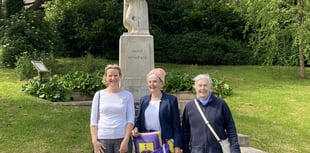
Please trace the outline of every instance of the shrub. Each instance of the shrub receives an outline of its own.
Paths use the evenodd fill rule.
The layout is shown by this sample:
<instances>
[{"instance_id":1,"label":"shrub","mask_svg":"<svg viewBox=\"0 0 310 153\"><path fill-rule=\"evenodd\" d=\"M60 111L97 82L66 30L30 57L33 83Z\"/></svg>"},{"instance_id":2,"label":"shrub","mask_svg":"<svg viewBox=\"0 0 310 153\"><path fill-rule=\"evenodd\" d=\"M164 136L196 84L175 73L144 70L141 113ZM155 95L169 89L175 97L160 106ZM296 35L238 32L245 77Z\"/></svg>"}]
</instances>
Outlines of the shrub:
<instances>
[{"instance_id":1,"label":"shrub","mask_svg":"<svg viewBox=\"0 0 310 153\"><path fill-rule=\"evenodd\" d=\"M233 92L231 87L223 80L212 79L212 92L219 97L224 97L232 95Z\"/></svg>"},{"instance_id":2,"label":"shrub","mask_svg":"<svg viewBox=\"0 0 310 153\"><path fill-rule=\"evenodd\" d=\"M33 96L48 100L53 102L56 101L69 101L71 98L71 90L63 86L63 81L59 76L55 75L54 76L47 78L42 78L42 80L38 77L33 78L35 79L31 79L26 83L22 86L22 91Z\"/></svg>"},{"instance_id":3,"label":"shrub","mask_svg":"<svg viewBox=\"0 0 310 153\"><path fill-rule=\"evenodd\" d=\"M38 75L36 70L31 62L31 61L36 60L42 61L45 66L48 68L51 74L54 69L55 71L57 66L57 62L56 60L52 54L44 53L42 53L39 55L34 54L33 56L28 55L28 52L23 52L22 55L17 57L17 59L18 59L16 64L15 71L21 80L24 80L32 78Z\"/></svg>"},{"instance_id":4,"label":"shrub","mask_svg":"<svg viewBox=\"0 0 310 153\"><path fill-rule=\"evenodd\" d=\"M79 71L74 71L76 72L71 72L65 75L64 76L64 83L63 85L67 88L71 89L74 92L78 92L82 95L94 96L95 92L103 88L105 88L105 85L101 82L103 74L102 72L95 72L91 74Z\"/></svg>"},{"instance_id":5,"label":"shrub","mask_svg":"<svg viewBox=\"0 0 310 153\"><path fill-rule=\"evenodd\" d=\"M22 54L25 54L19 58L18 59L16 63L15 71L19 77L20 80L23 80L32 78L36 76L37 74L37 72L33 65L32 66L31 59L32 61L31 57L28 56L26 52Z\"/></svg>"},{"instance_id":6,"label":"shrub","mask_svg":"<svg viewBox=\"0 0 310 153\"><path fill-rule=\"evenodd\" d=\"M105 88L105 85L101 82L103 73L98 71L90 74L85 72L75 71L62 76L55 75L48 78L44 78L41 80L37 77L28 81L28 82L23 85L22 90L28 94L48 100L53 101L67 101L72 99L71 94L74 92L79 92L81 95L92 96L99 90ZM189 91L193 91L193 83L194 83L192 79L195 75L191 74L172 72L167 72L165 83L165 86L163 87L163 91L168 92ZM213 83L212 84L213 88L212 89L214 94L220 97L230 96L232 94L232 90L229 85L225 83L225 80L220 80L212 79Z\"/></svg>"},{"instance_id":7,"label":"shrub","mask_svg":"<svg viewBox=\"0 0 310 153\"><path fill-rule=\"evenodd\" d=\"M188 91L193 91L194 93L194 89L193 87L194 83L193 79L195 75L193 74L182 73L172 72L167 72L165 82L165 84L163 88L163 91L168 92ZM219 80L212 78L212 91L216 96L223 97L232 95L233 92L231 87L226 83L225 84L225 80Z\"/></svg>"},{"instance_id":8,"label":"shrub","mask_svg":"<svg viewBox=\"0 0 310 153\"><path fill-rule=\"evenodd\" d=\"M49 23L44 20L44 13L39 11L24 11L20 14L15 14L4 20L0 20L0 26L1 24L0 31L0 43L2 47L2 61L1 61L4 66L10 67L14 67L17 61L19 56L21 56L23 52L27 52L31 56L34 54L40 55L41 53L56 54L61 51L62 45L61 40L57 31L51 27Z\"/></svg>"},{"instance_id":9,"label":"shrub","mask_svg":"<svg viewBox=\"0 0 310 153\"><path fill-rule=\"evenodd\" d=\"M1 4L5 6L4 8L2 5L1 11L3 11L3 17L7 17L11 15L15 14L19 12L23 9L24 4L23 1L19 0L5 0L7 1L2 1L3 4ZM2 10L3 9L5 10Z\"/></svg>"},{"instance_id":10,"label":"shrub","mask_svg":"<svg viewBox=\"0 0 310 153\"><path fill-rule=\"evenodd\" d=\"M72 100L72 92L78 92L82 95L93 96L95 92L105 87L101 81L103 76L102 72L97 72L90 74L79 71L71 72L65 75L61 76L55 75L51 77L41 79L37 77L31 79L22 86L22 91L33 96L34 96L54 102L55 101L67 101Z\"/></svg>"},{"instance_id":11,"label":"shrub","mask_svg":"<svg viewBox=\"0 0 310 153\"><path fill-rule=\"evenodd\" d=\"M92 73L93 73L99 70L103 70L105 66L105 63L100 63L99 65L98 60L97 61L95 57L94 59L94 56L88 53L87 55L83 57L83 61L85 62L81 63L81 70L83 70L83 72ZM100 62L102 62L101 60Z\"/></svg>"},{"instance_id":12,"label":"shrub","mask_svg":"<svg viewBox=\"0 0 310 153\"><path fill-rule=\"evenodd\" d=\"M185 73L170 72L167 72L165 79L165 85L163 86L163 90L166 92L170 92L187 91L193 91L193 86L192 88L193 82L193 80L192 79L194 75L189 74Z\"/></svg>"}]
</instances>

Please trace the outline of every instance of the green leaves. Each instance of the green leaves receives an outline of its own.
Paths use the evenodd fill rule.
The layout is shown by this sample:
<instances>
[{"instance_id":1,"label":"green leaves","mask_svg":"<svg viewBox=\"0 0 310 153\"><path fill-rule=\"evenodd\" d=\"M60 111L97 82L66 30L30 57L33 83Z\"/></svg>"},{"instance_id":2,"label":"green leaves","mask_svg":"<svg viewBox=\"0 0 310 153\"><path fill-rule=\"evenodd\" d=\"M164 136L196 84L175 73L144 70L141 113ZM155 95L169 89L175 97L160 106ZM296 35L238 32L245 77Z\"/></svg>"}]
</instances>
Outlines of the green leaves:
<instances>
[{"instance_id":1,"label":"green leaves","mask_svg":"<svg viewBox=\"0 0 310 153\"><path fill-rule=\"evenodd\" d=\"M97 91L105 87L101 82L103 74L99 72L97 72L90 74L79 71L71 72L65 75L61 76L55 75L51 77L46 78L42 78L42 80L38 77L30 80L22 86L22 91L31 95L34 96L51 101L69 101L72 99L71 94L74 92L78 92L82 95L87 95L92 96Z\"/></svg>"},{"instance_id":2,"label":"green leaves","mask_svg":"<svg viewBox=\"0 0 310 153\"><path fill-rule=\"evenodd\" d=\"M194 82L192 79L196 76L193 74L184 73L172 72L167 72L165 82L165 84L163 88L163 91L168 92L172 92L172 93L180 91L190 91L194 92L194 87L193 89ZM212 79L212 90L215 95L221 97L229 96L232 95L233 92L231 87L223 80Z\"/></svg>"},{"instance_id":3,"label":"green leaves","mask_svg":"<svg viewBox=\"0 0 310 153\"><path fill-rule=\"evenodd\" d=\"M64 86L70 89L75 92L79 92L82 95L94 95L94 93L100 89L105 88L105 85L101 82L103 74L102 72L95 72L91 74L80 71L74 71L76 72L71 72L65 75L64 74L63 80L64 78Z\"/></svg>"},{"instance_id":4,"label":"green leaves","mask_svg":"<svg viewBox=\"0 0 310 153\"><path fill-rule=\"evenodd\" d=\"M61 39L58 32L49 25L49 23L44 20L44 13L39 11L24 11L19 14L15 14L6 19L0 20L0 42L2 50L2 62L5 66L10 67L14 67L18 56L22 55L23 52L28 52L29 55L45 53L56 54L62 50L61 45L62 47Z\"/></svg>"},{"instance_id":5,"label":"green leaves","mask_svg":"<svg viewBox=\"0 0 310 153\"><path fill-rule=\"evenodd\" d=\"M193 83L192 78L194 78L192 74L183 73L171 72L167 72L165 79L165 84L163 88L164 91L169 92L187 91L193 91Z\"/></svg>"},{"instance_id":6,"label":"green leaves","mask_svg":"<svg viewBox=\"0 0 310 153\"><path fill-rule=\"evenodd\" d=\"M47 78L42 78L42 80L38 77L35 78L30 80L22 86L22 91L31 95L34 96L51 101L69 101L71 97L71 93L70 89L63 86L63 82L58 75L54 75L54 76Z\"/></svg>"},{"instance_id":7,"label":"green leaves","mask_svg":"<svg viewBox=\"0 0 310 153\"><path fill-rule=\"evenodd\" d=\"M248 1L244 7L244 10L247 10L245 14L246 24L245 32L249 33L250 39L249 45L254 49L256 54L256 58L261 61L268 65L298 65L298 54L300 57L309 55L309 48L307 47L304 48L305 53L299 53L298 47L302 46L307 46L310 42L309 28L303 28L305 27L309 27L309 23L305 20L302 22L298 21L301 14L306 20L310 15L309 10L310 8L308 4L303 8L299 2L303 1L299 1L273 0L268 1Z\"/></svg>"}]
</instances>

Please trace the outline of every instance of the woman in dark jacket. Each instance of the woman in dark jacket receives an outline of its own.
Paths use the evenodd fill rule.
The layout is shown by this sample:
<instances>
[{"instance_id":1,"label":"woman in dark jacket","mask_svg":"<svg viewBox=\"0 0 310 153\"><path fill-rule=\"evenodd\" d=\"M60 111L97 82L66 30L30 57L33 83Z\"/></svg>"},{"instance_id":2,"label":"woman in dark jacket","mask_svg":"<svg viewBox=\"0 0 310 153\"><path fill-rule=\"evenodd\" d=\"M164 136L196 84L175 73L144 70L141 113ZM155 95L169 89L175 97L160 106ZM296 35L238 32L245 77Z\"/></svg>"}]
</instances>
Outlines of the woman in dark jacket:
<instances>
[{"instance_id":1,"label":"woman in dark jacket","mask_svg":"<svg viewBox=\"0 0 310 153\"><path fill-rule=\"evenodd\" d=\"M211 87L212 82L210 76L206 74L201 74L194 78L195 83L194 87L196 91L195 99L199 102L199 106L211 125L218 136L222 140L229 139L230 145L230 149L232 153L240 153L240 146L238 142L238 138L236 129L234 121L232 115L228 106L224 100L217 97L212 94ZM183 153L222 153L221 146L204 121L195 104L194 100L189 101L184 108L182 123Z\"/></svg>"},{"instance_id":2,"label":"woman in dark jacket","mask_svg":"<svg viewBox=\"0 0 310 153\"><path fill-rule=\"evenodd\" d=\"M160 91L164 84L165 72L162 68L156 68L149 72L147 76L147 82L149 90L151 94L145 96L140 99L139 110L137 118L135 123L135 127L131 134L134 136L138 136L140 132L156 131L160 131L162 138L163 142L165 142L172 139L174 143L174 153L181 153L182 142L181 135L181 129L179 111L178 102L177 97Z\"/></svg>"}]
</instances>

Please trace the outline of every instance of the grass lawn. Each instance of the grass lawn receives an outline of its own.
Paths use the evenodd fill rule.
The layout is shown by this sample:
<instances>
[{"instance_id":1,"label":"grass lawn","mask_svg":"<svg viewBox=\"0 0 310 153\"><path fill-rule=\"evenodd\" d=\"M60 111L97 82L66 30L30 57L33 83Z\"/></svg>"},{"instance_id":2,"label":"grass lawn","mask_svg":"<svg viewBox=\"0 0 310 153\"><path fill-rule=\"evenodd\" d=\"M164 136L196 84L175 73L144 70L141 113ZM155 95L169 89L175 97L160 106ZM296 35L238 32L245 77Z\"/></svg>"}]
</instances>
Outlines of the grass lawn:
<instances>
[{"instance_id":1,"label":"grass lawn","mask_svg":"<svg viewBox=\"0 0 310 153\"><path fill-rule=\"evenodd\" d=\"M188 73L208 73L213 77L219 79L225 79L233 89L234 94L232 96L225 98L232 111L237 127L238 132L251 136L251 146L270 153L303 153L310 152L310 93L310 79L303 80L298 77L298 67L272 67L250 66L206 66L166 64L156 63L156 67L162 67L167 71L176 71ZM15 152L32 153L47 153L51 152L64 153L77 153L90 152L92 146L89 131L89 123L90 107L76 107L55 105L46 101L26 95L21 90L22 84L15 75L13 70L1 68L0 75L0 152L9 153ZM307 67L307 74L310 74L310 69Z\"/></svg>"}]
</instances>

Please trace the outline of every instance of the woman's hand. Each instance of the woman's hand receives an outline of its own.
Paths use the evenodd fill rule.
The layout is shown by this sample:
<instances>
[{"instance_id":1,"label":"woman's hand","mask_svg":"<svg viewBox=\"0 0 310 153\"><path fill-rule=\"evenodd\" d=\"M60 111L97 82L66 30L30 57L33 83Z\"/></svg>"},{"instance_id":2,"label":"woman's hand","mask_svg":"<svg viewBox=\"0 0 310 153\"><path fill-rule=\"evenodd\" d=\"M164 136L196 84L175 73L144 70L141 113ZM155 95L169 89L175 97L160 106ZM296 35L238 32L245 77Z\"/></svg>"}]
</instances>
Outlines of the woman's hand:
<instances>
[{"instance_id":1,"label":"woman's hand","mask_svg":"<svg viewBox=\"0 0 310 153\"><path fill-rule=\"evenodd\" d=\"M132 136L134 136L135 137L140 135L137 128L134 128L132 131Z\"/></svg>"},{"instance_id":2,"label":"woman's hand","mask_svg":"<svg viewBox=\"0 0 310 153\"><path fill-rule=\"evenodd\" d=\"M179 147L175 147L175 153L182 153L182 151Z\"/></svg>"},{"instance_id":3,"label":"woman's hand","mask_svg":"<svg viewBox=\"0 0 310 153\"><path fill-rule=\"evenodd\" d=\"M93 143L94 153L104 153L104 149L105 149L104 145L98 141L97 141Z\"/></svg>"},{"instance_id":4,"label":"woman's hand","mask_svg":"<svg viewBox=\"0 0 310 153\"><path fill-rule=\"evenodd\" d=\"M124 141L124 139L121 143L119 152L122 153L127 153L128 151L128 141Z\"/></svg>"}]
</instances>

